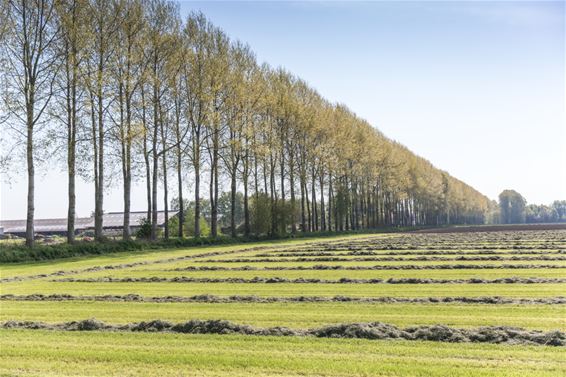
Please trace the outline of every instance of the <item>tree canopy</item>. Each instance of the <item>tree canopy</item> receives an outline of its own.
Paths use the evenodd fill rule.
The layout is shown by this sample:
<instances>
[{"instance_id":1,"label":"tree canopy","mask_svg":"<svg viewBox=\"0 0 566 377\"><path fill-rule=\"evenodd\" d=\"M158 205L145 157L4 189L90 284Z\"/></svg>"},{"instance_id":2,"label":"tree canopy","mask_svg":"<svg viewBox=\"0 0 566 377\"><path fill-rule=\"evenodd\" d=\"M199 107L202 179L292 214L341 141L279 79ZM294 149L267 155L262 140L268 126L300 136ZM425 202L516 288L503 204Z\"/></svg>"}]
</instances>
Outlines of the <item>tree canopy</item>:
<instances>
[{"instance_id":1,"label":"tree canopy","mask_svg":"<svg viewBox=\"0 0 566 377\"><path fill-rule=\"evenodd\" d=\"M526 201L521 194L513 190L504 190L499 196L499 200L501 223L505 224L524 223L525 221L525 211Z\"/></svg>"},{"instance_id":2,"label":"tree canopy","mask_svg":"<svg viewBox=\"0 0 566 377\"><path fill-rule=\"evenodd\" d=\"M124 198L124 238L131 236L129 218L132 181L144 181L146 188L147 216L152 226L151 238L157 238L157 208L163 207L168 218L170 199L174 194L181 217L174 234L202 235L203 197L211 210L205 219L213 236L219 234L219 223L233 234L316 232L369 229L377 227L485 223L492 204L486 196L390 139L345 106L325 99L302 79L284 69L258 63L249 45L232 39L197 11L182 19L177 4L166 0L73 0L67 3L50 0L5 1L2 13L9 15L7 31L2 33L2 60L9 59L17 73L27 71L27 53L19 46L30 31L22 29L23 13L36 17L48 11L49 17L35 20L50 27L41 28L42 40L51 43L34 54L40 65L32 78L39 96L29 99L29 91L19 89L23 75L7 75L5 104L27 103L8 113L10 119L32 119L21 123L25 128L10 130L14 141L26 130L27 136L22 145L28 145L28 166L33 167L34 151L29 149L44 137L31 126L42 116L64 155L53 154L65 162L69 179L69 229L72 234L75 201L74 182L77 173L94 183L96 239L102 239L104 188L113 182L122 182ZM513 204L505 204L505 221L516 221L525 207L521 209ZM33 222L33 186L30 190L28 217ZM520 203L506 194L505 203ZM174 233L166 226L163 236L167 238ZM190 207L185 203L190 191L193 199ZM33 180L33 168L27 174Z\"/></svg>"}]
</instances>

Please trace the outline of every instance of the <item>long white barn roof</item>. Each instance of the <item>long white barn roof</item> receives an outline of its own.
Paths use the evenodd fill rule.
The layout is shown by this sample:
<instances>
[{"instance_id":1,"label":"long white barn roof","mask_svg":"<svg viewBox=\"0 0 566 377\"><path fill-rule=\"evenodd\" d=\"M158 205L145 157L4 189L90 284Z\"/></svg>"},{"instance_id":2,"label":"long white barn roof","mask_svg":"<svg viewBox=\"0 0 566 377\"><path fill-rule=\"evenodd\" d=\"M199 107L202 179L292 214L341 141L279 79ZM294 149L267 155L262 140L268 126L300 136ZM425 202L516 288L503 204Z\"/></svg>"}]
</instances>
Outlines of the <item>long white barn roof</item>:
<instances>
[{"instance_id":1,"label":"long white barn roof","mask_svg":"<svg viewBox=\"0 0 566 377\"><path fill-rule=\"evenodd\" d=\"M34 232L63 232L67 231L67 218L54 218L52 219L34 219ZM103 228L119 228L123 226L124 212L110 212L103 215ZM4 227L4 233L23 233L26 229L26 220L0 220L0 227ZM85 230L90 228L94 228L94 217L76 218L75 223L75 230ZM138 226L143 219L146 218L146 211L130 212L130 226ZM158 226L162 226L165 220L165 211L157 211L157 222ZM169 211L169 219L178 213L175 211Z\"/></svg>"}]
</instances>

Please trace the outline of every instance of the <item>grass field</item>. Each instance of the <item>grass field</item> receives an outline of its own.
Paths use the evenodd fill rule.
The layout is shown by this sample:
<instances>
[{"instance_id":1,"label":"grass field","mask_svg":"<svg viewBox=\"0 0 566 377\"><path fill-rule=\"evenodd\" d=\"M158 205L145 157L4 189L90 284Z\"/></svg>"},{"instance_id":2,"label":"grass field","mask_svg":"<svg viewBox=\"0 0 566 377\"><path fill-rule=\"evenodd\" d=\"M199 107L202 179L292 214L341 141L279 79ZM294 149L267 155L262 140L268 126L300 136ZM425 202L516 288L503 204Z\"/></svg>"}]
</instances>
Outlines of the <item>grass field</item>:
<instances>
[{"instance_id":1,"label":"grass field","mask_svg":"<svg viewBox=\"0 0 566 377\"><path fill-rule=\"evenodd\" d=\"M4 375L115 376L350 376L562 376L566 371L563 350L549 347L523 346L501 346L486 344L460 344L396 341L372 341L356 339L338 339L254 337L233 335L199 335L94 333L58 333L38 331L2 331L3 352L0 356L0 372Z\"/></svg>"},{"instance_id":2,"label":"grass field","mask_svg":"<svg viewBox=\"0 0 566 377\"><path fill-rule=\"evenodd\" d=\"M157 319L178 323L194 320L224 320L260 328L284 327L299 330L342 324L380 322L404 328L439 324L454 328L475 329L484 326L509 326L541 331L566 330L566 282L535 282L469 283L469 279L490 280L504 278L566 279L566 230L539 230L534 231L428 234L417 233L349 236L118 254L77 259L1 266L1 300L0 321L37 321L52 324L95 318L109 324L120 325ZM69 376L180 376L305 376L563 376L566 372L566 352L564 347L523 344L454 343L438 341L316 338L311 336L281 337L233 334L197 334L46 330L3 328L0 332L0 375ZM252 279L256 277L290 279L447 279L445 283L363 283L231 282L224 279ZM148 278L184 278L221 279L217 282L134 281ZM111 278L123 281L102 281Z\"/></svg>"},{"instance_id":3,"label":"grass field","mask_svg":"<svg viewBox=\"0 0 566 377\"><path fill-rule=\"evenodd\" d=\"M151 320L157 318L177 322L185 321L189 318L210 319L224 319L239 323L263 327L284 326L298 328L320 327L326 324L380 321L404 327L414 325L440 323L455 327L473 327L503 324L519 327L546 330L560 329L566 332L566 324L563 307L547 305L498 305L420 304L416 312L415 304L351 303L336 302L300 303L243 303L238 305L225 303L171 303L71 301L67 302L5 301L2 305L1 321L17 318L23 320L37 320L47 322L63 322L92 317L111 323L127 323Z\"/></svg>"}]
</instances>

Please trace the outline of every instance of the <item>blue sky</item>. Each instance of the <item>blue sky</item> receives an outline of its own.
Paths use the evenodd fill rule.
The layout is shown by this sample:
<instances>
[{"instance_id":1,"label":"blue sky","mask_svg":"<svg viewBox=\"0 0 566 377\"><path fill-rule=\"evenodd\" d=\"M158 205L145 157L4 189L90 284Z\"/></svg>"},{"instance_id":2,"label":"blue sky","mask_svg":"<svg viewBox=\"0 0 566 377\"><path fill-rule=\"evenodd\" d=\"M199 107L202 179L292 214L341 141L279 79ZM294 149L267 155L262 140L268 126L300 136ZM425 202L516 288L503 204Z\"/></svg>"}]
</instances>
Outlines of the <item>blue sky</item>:
<instances>
[{"instance_id":1,"label":"blue sky","mask_svg":"<svg viewBox=\"0 0 566 377\"><path fill-rule=\"evenodd\" d=\"M530 203L547 203L555 199L566 199L565 24L565 2L510 2L451 1L441 2L189 2L181 2L181 12L185 15L192 10L200 10L231 37L248 43L256 53L259 61L265 61L274 66L282 66L304 79L329 100L345 104L388 136L399 141L440 168L465 181L493 199L505 188L517 189ZM2 218L13 218L25 216L25 176L9 185L3 184ZM66 215L66 199L62 197L57 210L49 200L37 198L37 216ZM91 185L86 185L79 192L79 215L89 214L93 206ZM52 173L43 177L48 192L64 192L65 180ZM121 210L121 193L118 185L108 193L107 210ZM134 189L133 208L143 208L143 186Z\"/></svg>"}]
</instances>

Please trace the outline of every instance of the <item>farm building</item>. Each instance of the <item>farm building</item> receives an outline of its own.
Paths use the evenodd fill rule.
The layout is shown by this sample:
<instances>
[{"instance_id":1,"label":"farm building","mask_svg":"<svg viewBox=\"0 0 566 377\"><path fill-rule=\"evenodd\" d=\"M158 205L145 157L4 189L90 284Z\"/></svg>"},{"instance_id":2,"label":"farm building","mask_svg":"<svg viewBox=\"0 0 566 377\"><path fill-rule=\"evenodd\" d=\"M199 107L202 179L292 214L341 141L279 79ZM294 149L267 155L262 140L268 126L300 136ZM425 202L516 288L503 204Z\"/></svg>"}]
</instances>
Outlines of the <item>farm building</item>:
<instances>
[{"instance_id":1,"label":"farm building","mask_svg":"<svg viewBox=\"0 0 566 377\"><path fill-rule=\"evenodd\" d=\"M51 219L35 219L34 224L34 230L36 234L47 235L66 235L67 231L67 218L53 218ZM124 212L110 212L103 215L103 228L105 233L109 235L121 233L123 226ZM9 234L19 236L25 236L26 228L26 219L22 220L0 220L0 226L3 230L3 234ZM94 230L94 217L75 218L75 233L78 234ZM130 212L130 227L132 232L135 232L143 219L147 217L147 211ZM165 211L158 211L157 216L157 223L159 228L163 228L165 221ZM177 212L169 211L169 218L176 216Z\"/></svg>"}]
</instances>

